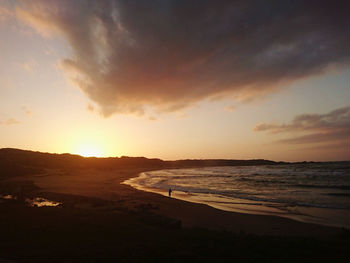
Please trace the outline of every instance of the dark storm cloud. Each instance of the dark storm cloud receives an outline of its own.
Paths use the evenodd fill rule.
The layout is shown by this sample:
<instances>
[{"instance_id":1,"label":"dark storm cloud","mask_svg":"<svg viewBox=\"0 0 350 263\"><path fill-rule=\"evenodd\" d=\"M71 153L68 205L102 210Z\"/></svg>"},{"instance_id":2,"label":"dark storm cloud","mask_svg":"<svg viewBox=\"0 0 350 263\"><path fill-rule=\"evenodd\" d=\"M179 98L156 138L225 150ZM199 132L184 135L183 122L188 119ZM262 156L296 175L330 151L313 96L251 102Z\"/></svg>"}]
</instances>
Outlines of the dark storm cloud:
<instances>
[{"instance_id":1,"label":"dark storm cloud","mask_svg":"<svg viewBox=\"0 0 350 263\"><path fill-rule=\"evenodd\" d=\"M335 142L341 142L345 145L349 145L350 141L350 107L344 107L325 114L305 114L296 116L292 122L288 124L283 124L279 125L275 124L268 124L262 123L255 126L254 131L265 131L276 134L277 133L290 133L295 135L290 138L281 140L278 142L296 144L314 143Z\"/></svg>"},{"instance_id":2,"label":"dark storm cloud","mask_svg":"<svg viewBox=\"0 0 350 263\"><path fill-rule=\"evenodd\" d=\"M74 56L63 61L62 66L85 93L98 105L106 116L116 112L122 112L142 114L148 105L162 111L173 111L190 105L205 98L228 96L249 100L278 89L284 83L312 75L321 73L328 68L348 65L350 56L350 22L348 18L350 10L348 1L206 1L175 0L171 1L108 1L104 0L94 1L36 0L38 1L24 1L17 9L18 17L28 22L44 34L59 33L65 37L74 51Z\"/></svg>"}]
</instances>

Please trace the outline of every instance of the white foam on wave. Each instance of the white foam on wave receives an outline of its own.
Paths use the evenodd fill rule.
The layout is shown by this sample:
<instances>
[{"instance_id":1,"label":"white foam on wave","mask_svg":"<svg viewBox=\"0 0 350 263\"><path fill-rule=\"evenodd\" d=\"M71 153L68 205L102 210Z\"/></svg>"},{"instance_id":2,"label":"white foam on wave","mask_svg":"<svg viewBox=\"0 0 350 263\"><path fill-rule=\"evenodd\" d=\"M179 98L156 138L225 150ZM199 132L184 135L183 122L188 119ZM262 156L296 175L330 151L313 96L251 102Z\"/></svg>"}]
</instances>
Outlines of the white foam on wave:
<instances>
[{"instance_id":1,"label":"white foam on wave","mask_svg":"<svg viewBox=\"0 0 350 263\"><path fill-rule=\"evenodd\" d=\"M155 192L165 195L170 187L173 191L173 197L193 202L204 203L223 210L259 214L274 214L288 217L303 221L320 223L324 224L350 227L350 191L347 187L350 183L350 166L333 165L323 164L306 164L296 165L254 166L228 167L214 167L204 168L163 170L141 173L138 177L129 179L125 183L141 190ZM332 214L331 218L326 214Z\"/></svg>"}]
</instances>

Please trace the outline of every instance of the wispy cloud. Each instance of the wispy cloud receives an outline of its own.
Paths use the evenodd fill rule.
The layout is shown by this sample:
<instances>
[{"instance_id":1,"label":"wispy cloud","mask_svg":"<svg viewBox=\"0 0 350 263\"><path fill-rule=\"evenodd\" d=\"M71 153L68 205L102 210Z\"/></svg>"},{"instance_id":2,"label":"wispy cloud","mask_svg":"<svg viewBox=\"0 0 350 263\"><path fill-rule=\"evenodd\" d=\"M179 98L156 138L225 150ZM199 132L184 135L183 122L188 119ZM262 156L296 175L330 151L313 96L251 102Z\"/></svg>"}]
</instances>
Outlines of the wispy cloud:
<instances>
[{"instance_id":1,"label":"wispy cloud","mask_svg":"<svg viewBox=\"0 0 350 263\"><path fill-rule=\"evenodd\" d=\"M79 0L75 1L61 0L39 0L35 1L22 1L17 8L17 16L46 36L58 33L65 38L74 52L74 56L63 60L62 65L76 83L100 109L106 117L114 113L132 113L142 115L149 106L159 111L174 111L192 105L201 100L216 97L232 96L246 100L252 100L274 91L285 83L324 72L328 67L349 65L350 57L350 20L347 16L350 12L350 5L348 1L286 1L274 0L268 2L251 0L231 1L183 1L173 0L165 1Z\"/></svg>"},{"instance_id":2,"label":"wispy cloud","mask_svg":"<svg viewBox=\"0 0 350 263\"><path fill-rule=\"evenodd\" d=\"M331 142L344 143L344 145L349 145L350 141L350 107L343 107L325 114L304 114L296 116L291 123L283 124L269 124L263 123L257 124L254 128L255 131L264 131L272 134L281 133L287 133L294 136L278 141L281 143L298 144L323 143Z\"/></svg>"},{"instance_id":3,"label":"wispy cloud","mask_svg":"<svg viewBox=\"0 0 350 263\"><path fill-rule=\"evenodd\" d=\"M21 63L15 63L15 65L16 67L29 73L31 73L35 71L38 65L36 61L34 59L30 59Z\"/></svg>"},{"instance_id":4,"label":"wispy cloud","mask_svg":"<svg viewBox=\"0 0 350 263\"><path fill-rule=\"evenodd\" d=\"M0 121L0 125L15 125L20 123L21 122L13 118L8 118L8 119L4 121Z\"/></svg>"},{"instance_id":5,"label":"wispy cloud","mask_svg":"<svg viewBox=\"0 0 350 263\"><path fill-rule=\"evenodd\" d=\"M29 108L28 106L22 106L21 108L27 116L29 116L33 113L32 112Z\"/></svg>"},{"instance_id":6,"label":"wispy cloud","mask_svg":"<svg viewBox=\"0 0 350 263\"><path fill-rule=\"evenodd\" d=\"M3 22L7 20L8 18L13 17L14 13L13 15L13 11L3 6L0 6L0 22Z\"/></svg>"},{"instance_id":7,"label":"wispy cloud","mask_svg":"<svg viewBox=\"0 0 350 263\"><path fill-rule=\"evenodd\" d=\"M229 112L233 112L236 108L236 106L232 105L228 106L224 109Z\"/></svg>"},{"instance_id":8,"label":"wispy cloud","mask_svg":"<svg viewBox=\"0 0 350 263\"><path fill-rule=\"evenodd\" d=\"M87 110L90 112L94 112L95 110L94 106L90 103L87 105Z\"/></svg>"}]
</instances>

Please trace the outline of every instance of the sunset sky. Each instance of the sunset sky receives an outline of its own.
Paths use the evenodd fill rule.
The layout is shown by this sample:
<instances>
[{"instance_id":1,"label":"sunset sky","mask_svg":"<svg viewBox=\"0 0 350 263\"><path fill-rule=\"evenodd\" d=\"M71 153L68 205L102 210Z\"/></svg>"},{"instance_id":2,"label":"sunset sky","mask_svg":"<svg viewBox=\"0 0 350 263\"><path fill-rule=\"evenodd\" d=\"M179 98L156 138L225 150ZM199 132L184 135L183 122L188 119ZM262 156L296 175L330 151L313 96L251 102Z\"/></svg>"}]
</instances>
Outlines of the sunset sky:
<instances>
[{"instance_id":1,"label":"sunset sky","mask_svg":"<svg viewBox=\"0 0 350 263\"><path fill-rule=\"evenodd\" d=\"M11 147L38 151L103 156L143 156L167 159L202 158L223 158L242 159L261 158L279 161L319 161L350 160L350 9L348 1L127 1L116 0L86 1L47 0L25 1L0 0L0 148Z\"/></svg>"}]
</instances>

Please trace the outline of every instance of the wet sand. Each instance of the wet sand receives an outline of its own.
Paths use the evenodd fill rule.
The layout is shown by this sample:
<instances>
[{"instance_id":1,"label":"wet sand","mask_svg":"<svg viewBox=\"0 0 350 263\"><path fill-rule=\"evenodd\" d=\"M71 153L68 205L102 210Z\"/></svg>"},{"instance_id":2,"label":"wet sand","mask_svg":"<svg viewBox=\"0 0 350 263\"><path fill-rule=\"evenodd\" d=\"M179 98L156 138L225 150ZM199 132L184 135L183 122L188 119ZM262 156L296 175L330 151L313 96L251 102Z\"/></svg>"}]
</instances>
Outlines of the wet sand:
<instances>
[{"instance_id":1,"label":"wet sand","mask_svg":"<svg viewBox=\"0 0 350 263\"><path fill-rule=\"evenodd\" d=\"M129 168L122 169L45 169L45 173L7 178L0 181L0 190L4 194L12 194L21 197L16 200L6 200L0 204L0 222L2 238L0 246L0 258L22 262L60 262L64 261L81 262L107 262L111 261L128 262L163 262L165 257L170 257L169 262L225 262L233 259L266 262L276 261L291 262L296 261L309 262L313 259L339 259L348 258L349 232L343 229L299 222L290 219L272 216L244 214L224 211L201 204L192 203L148 192L140 191L121 183L127 179L136 176L147 168ZM63 204L58 207L29 207L19 200L36 197L44 198Z\"/></svg>"},{"instance_id":2,"label":"wet sand","mask_svg":"<svg viewBox=\"0 0 350 263\"><path fill-rule=\"evenodd\" d=\"M14 181L28 180L31 181L40 188L40 192L58 193L81 196L97 198L115 203L126 209L136 210L140 207L156 207L153 212L160 215L173 218L181 221L183 226L188 227L203 227L213 229L223 229L235 232L242 232L254 234L281 235L306 236L323 236L336 235L340 230L336 228L313 224L304 223L280 217L263 215L256 215L222 211L203 204L198 204L172 198L149 192L137 190L127 185L122 184L125 180L138 175L141 170L137 169L117 170L105 171L90 169L85 170L62 171L52 170L47 170L47 174L36 176L16 177Z\"/></svg>"},{"instance_id":3,"label":"wet sand","mask_svg":"<svg viewBox=\"0 0 350 263\"><path fill-rule=\"evenodd\" d=\"M314 207L304 207L298 206L288 207L288 209L280 209L273 204L261 201L257 202L251 200L235 198L226 198L222 196L218 197L215 195L204 193L192 193L172 190L171 197L177 199L194 203L204 204L217 209L241 214L262 215L275 216L287 218L302 222L327 226L345 228L349 228L350 224L349 220L350 216L350 211L345 209L333 209ZM158 194L167 197L169 195L167 190L159 189L146 186L139 183L138 178L146 176L145 173L140 173L137 177L133 177L123 182L123 184L129 185L136 189L147 192L157 193Z\"/></svg>"}]
</instances>

